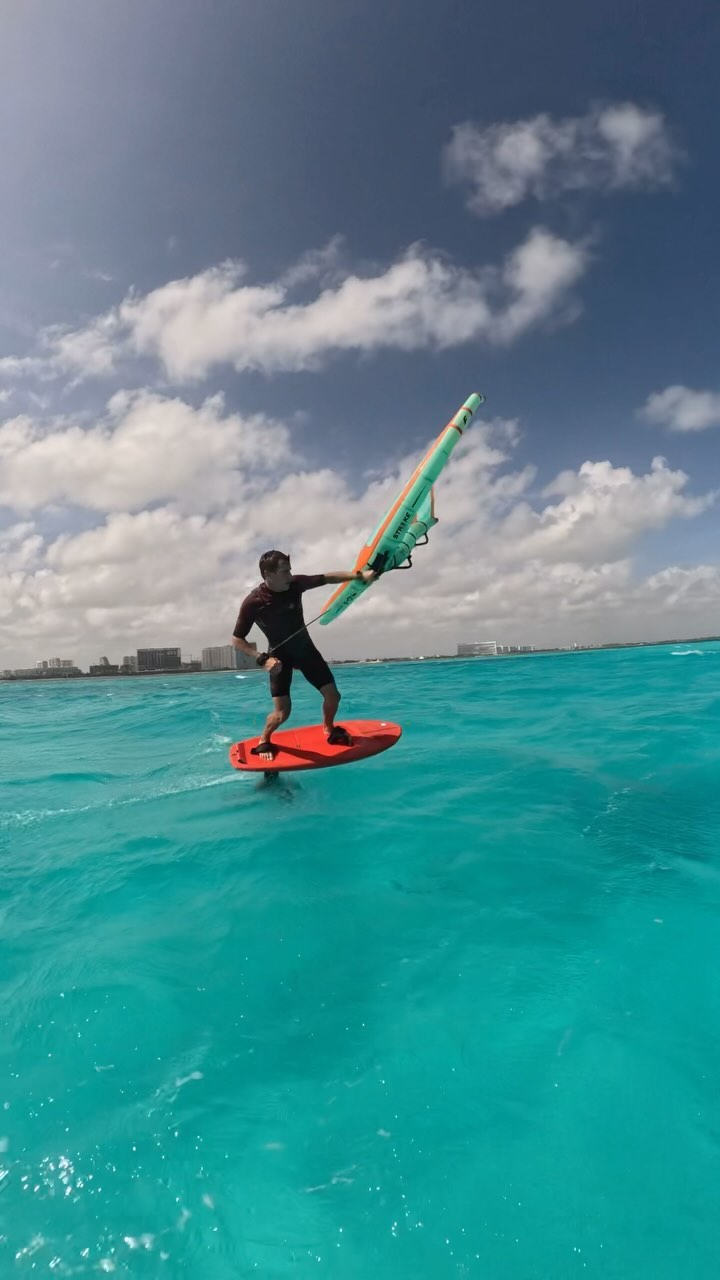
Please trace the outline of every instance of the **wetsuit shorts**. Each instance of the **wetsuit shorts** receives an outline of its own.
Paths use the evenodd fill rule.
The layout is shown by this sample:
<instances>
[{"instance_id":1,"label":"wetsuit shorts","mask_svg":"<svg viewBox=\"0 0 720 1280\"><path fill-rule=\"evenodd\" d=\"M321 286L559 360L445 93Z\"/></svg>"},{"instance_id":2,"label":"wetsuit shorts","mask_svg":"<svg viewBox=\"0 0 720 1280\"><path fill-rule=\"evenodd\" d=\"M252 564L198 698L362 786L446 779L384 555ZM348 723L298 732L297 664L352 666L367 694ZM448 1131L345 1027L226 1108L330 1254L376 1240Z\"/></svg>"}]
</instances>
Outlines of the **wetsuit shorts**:
<instances>
[{"instance_id":1,"label":"wetsuit shorts","mask_svg":"<svg viewBox=\"0 0 720 1280\"><path fill-rule=\"evenodd\" d=\"M334 678L326 661L314 646L309 646L305 651L286 656L281 653L276 654L282 664L280 669L275 668L269 672L270 690L272 697L283 697L289 694L294 670L298 670L306 680L318 690L328 684L334 683Z\"/></svg>"}]
</instances>

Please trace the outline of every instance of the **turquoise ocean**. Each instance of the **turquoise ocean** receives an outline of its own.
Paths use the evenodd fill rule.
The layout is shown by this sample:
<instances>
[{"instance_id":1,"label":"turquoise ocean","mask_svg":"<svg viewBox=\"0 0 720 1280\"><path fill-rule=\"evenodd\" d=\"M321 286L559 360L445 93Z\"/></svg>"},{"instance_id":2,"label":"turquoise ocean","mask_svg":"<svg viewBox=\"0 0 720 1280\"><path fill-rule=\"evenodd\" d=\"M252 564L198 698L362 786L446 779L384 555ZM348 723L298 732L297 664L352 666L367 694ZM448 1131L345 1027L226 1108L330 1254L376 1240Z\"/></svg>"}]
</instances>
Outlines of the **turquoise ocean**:
<instances>
[{"instance_id":1,"label":"turquoise ocean","mask_svg":"<svg viewBox=\"0 0 720 1280\"><path fill-rule=\"evenodd\" d=\"M397 720L405 731L398 745L377 759L268 784L233 771L227 757L230 742L258 731L266 709L266 678L261 672L0 685L0 1276L165 1277L181 1280L326 1277L330 1280L567 1280L717 1280L720 1264L720 646L704 643L520 658L337 667L345 716ZM317 721L317 695L296 678L294 722Z\"/></svg>"}]
</instances>

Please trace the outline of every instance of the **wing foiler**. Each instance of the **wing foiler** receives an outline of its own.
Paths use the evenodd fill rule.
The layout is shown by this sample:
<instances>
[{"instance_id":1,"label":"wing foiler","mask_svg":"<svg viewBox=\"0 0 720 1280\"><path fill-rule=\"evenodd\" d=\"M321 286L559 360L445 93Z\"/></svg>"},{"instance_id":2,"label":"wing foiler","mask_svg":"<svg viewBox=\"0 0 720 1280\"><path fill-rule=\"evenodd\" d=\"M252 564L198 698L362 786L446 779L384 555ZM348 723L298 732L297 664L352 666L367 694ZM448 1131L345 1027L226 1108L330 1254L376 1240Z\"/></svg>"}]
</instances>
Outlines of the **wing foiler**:
<instances>
[{"instance_id":1,"label":"wing foiler","mask_svg":"<svg viewBox=\"0 0 720 1280\"><path fill-rule=\"evenodd\" d=\"M471 394L431 446L369 540L362 548L355 564L355 570L371 569L380 575L390 570L411 566L414 547L426 544L429 530L438 522L434 513L434 485L475 412L485 399L482 394ZM342 585L329 597L320 620L321 625L327 625L341 614L373 584L353 581Z\"/></svg>"}]
</instances>

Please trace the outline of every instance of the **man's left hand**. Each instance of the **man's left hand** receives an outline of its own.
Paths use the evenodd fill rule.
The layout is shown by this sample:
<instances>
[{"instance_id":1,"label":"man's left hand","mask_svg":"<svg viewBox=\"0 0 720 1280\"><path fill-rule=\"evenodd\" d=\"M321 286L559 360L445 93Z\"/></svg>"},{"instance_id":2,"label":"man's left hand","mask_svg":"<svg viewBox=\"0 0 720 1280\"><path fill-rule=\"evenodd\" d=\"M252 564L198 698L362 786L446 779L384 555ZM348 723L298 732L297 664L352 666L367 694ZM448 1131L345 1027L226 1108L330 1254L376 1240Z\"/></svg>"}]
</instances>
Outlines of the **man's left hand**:
<instances>
[{"instance_id":1,"label":"man's left hand","mask_svg":"<svg viewBox=\"0 0 720 1280\"><path fill-rule=\"evenodd\" d=\"M361 577L362 581L368 584L372 583L379 576L372 570L367 570L362 572Z\"/></svg>"}]
</instances>

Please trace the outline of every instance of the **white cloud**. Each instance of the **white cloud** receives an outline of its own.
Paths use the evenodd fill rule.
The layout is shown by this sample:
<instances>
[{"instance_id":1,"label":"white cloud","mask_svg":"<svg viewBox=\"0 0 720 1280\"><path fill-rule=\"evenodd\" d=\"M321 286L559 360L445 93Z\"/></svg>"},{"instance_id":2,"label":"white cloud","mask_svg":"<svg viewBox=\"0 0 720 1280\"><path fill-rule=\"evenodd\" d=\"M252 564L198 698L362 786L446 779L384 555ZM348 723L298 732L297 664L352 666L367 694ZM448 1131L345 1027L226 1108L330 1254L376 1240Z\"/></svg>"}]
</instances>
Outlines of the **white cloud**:
<instances>
[{"instance_id":1,"label":"white cloud","mask_svg":"<svg viewBox=\"0 0 720 1280\"><path fill-rule=\"evenodd\" d=\"M48 371L48 360L44 357L27 357L5 356L0 358L0 375L13 379L31 375L44 376Z\"/></svg>"},{"instance_id":2,"label":"white cloud","mask_svg":"<svg viewBox=\"0 0 720 1280\"><path fill-rule=\"evenodd\" d=\"M593 108L586 116L555 119L544 113L529 119L483 126L469 121L457 126L442 156L447 181L471 186L468 206L481 217L496 214L531 197L544 201L565 191L593 188L606 192L626 188L655 188L669 184L682 154L671 139L663 115L628 102Z\"/></svg>"},{"instance_id":3,"label":"white cloud","mask_svg":"<svg viewBox=\"0 0 720 1280\"><path fill-rule=\"evenodd\" d=\"M348 275L307 303L292 303L286 283L260 287L240 284L238 267L229 265L185 281L176 281L142 298L127 301L120 309L121 321L137 354L158 356L170 377L180 380L203 377L217 364L230 363L238 370L259 369L266 373L317 368L334 354L344 351L368 353L386 348L408 351L447 348L478 340L507 342L553 314L588 266L586 246L570 243L537 228L501 267L472 273L416 246L385 271L373 276Z\"/></svg>"},{"instance_id":4,"label":"white cloud","mask_svg":"<svg viewBox=\"0 0 720 1280\"><path fill-rule=\"evenodd\" d=\"M180 400L143 393L118 393L110 402L105 418L91 428L65 422L54 430L27 417L16 417L0 425L0 503L27 513L50 504L70 504L97 511L136 511L148 505L173 499L186 507L207 511L244 497L254 474L274 467L281 456L285 467L293 462L289 436L285 426L259 415L249 418L224 414L221 396L211 397L197 410Z\"/></svg>"},{"instance_id":5,"label":"white cloud","mask_svg":"<svg viewBox=\"0 0 720 1280\"><path fill-rule=\"evenodd\" d=\"M586 268L589 258L587 246L574 245L537 228L511 257L506 266L505 278L512 296L503 313L496 315L496 341L512 341L528 329L560 310L563 305L571 303L573 318L577 313L577 304L570 301L570 290Z\"/></svg>"},{"instance_id":6,"label":"white cloud","mask_svg":"<svg viewBox=\"0 0 720 1280\"><path fill-rule=\"evenodd\" d=\"M329 468L313 469L290 455L282 424L262 425L229 415L213 400L198 409L143 393L115 398L100 428L58 427L59 455L38 460L35 451L45 439L30 422L15 419L3 441L15 476L16 498L27 511L62 498L99 510L98 487L116 507L90 529L43 536L41 510L0 533L0 665L26 665L60 647L85 664L106 652L118 657L142 644L181 644L186 655L229 638L240 599L257 579L257 554L273 544L289 551L298 572L348 567L417 457L400 459L387 476L357 483ZM605 462L587 462L576 472L563 472L539 495L533 495L534 468L512 465L519 432L516 422L477 423L464 437L437 485L438 524L427 547L417 552L413 572L388 575L339 621L316 635L328 657L452 651L459 640L477 638L533 643L652 637L712 629L720 601L720 571L717 565L672 566L642 581L635 574L632 557L640 537L706 511L713 495L690 496L687 476L656 458L645 475ZM258 441L256 430L267 434L265 462L257 468L250 457ZM320 589L307 600L307 618L320 611L327 593ZM182 463L171 459L184 440L189 454ZM65 460L74 456L79 468L74 482ZM227 486L223 460L232 474Z\"/></svg>"},{"instance_id":7,"label":"white cloud","mask_svg":"<svg viewBox=\"0 0 720 1280\"><path fill-rule=\"evenodd\" d=\"M299 260L280 277L279 284L288 289L318 280L327 281L334 281L342 278L341 259L344 241L339 235L332 238L326 246L319 250L311 250L302 255Z\"/></svg>"},{"instance_id":8,"label":"white cloud","mask_svg":"<svg viewBox=\"0 0 720 1280\"><path fill-rule=\"evenodd\" d=\"M39 373L84 377L109 375L128 356L157 358L170 379L178 383L201 379L222 364L269 373L317 369L342 352L366 354L389 349L401 351L441 350L473 342L508 343L545 321L577 315L570 292L590 265L587 243L572 243L538 227L499 266L473 270L455 266L446 258L417 245L384 270L363 276L340 271L337 242L317 254L306 255L278 281L263 285L245 283L246 266L231 261L186 279L174 280L143 296L130 295L117 307L78 330L47 329L41 337L42 355L6 359L6 374ZM323 285L315 297L298 299L292 291L317 281Z\"/></svg>"},{"instance_id":9,"label":"white cloud","mask_svg":"<svg viewBox=\"0 0 720 1280\"><path fill-rule=\"evenodd\" d=\"M503 558L522 560L539 557L546 561L574 559L579 564L593 564L623 555L636 539L645 533L662 528L673 519L694 517L704 512L715 499L713 493L691 498L683 493L689 478L684 472L669 470L665 458L655 457L649 473L637 477L628 467L613 467L609 461L583 463L578 472L562 472L543 492L544 497L560 496L560 500L537 511L526 503L518 503L498 531L505 548Z\"/></svg>"},{"instance_id":10,"label":"white cloud","mask_svg":"<svg viewBox=\"0 0 720 1280\"><path fill-rule=\"evenodd\" d=\"M682 385L674 385L650 395L645 405L640 411L641 416L652 423L667 427L671 430L681 432L699 431L720 425L720 392L696 391Z\"/></svg>"},{"instance_id":11,"label":"white cloud","mask_svg":"<svg viewBox=\"0 0 720 1280\"><path fill-rule=\"evenodd\" d=\"M96 318L86 329L68 332L52 327L43 334L43 343L49 353L52 365L58 372L75 372L82 377L101 377L112 373L114 369L113 344L118 327L116 316L112 313Z\"/></svg>"},{"instance_id":12,"label":"white cloud","mask_svg":"<svg viewBox=\"0 0 720 1280\"><path fill-rule=\"evenodd\" d=\"M0 562L4 575L12 575L33 565L37 556L42 552L43 540L37 532L34 523L30 521L16 523L0 530Z\"/></svg>"}]
</instances>

